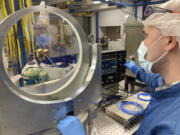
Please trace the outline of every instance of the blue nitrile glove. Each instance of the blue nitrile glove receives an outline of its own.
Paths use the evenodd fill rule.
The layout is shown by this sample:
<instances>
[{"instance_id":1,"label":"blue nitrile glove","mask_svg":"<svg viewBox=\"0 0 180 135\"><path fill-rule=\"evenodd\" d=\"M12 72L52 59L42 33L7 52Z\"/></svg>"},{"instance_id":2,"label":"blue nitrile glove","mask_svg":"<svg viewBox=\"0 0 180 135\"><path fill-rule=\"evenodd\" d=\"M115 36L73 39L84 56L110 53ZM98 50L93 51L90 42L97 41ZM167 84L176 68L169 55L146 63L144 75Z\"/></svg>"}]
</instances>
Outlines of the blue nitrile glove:
<instances>
[{"instance_id":1,"label":"blue nitrile glove","mask_svg":"<svg viewBox=\"0 0 180 135\"><path fill-rule=\"evenodd\" d=\"M135 74L137 73L139 69L142 69L140 67L135 64L136 63L132 61L128 61L123 65L125 66L131 71Z\"/></svg>"},{"instance_id":2,"label":"blue nitrile glove","mask_svg":"<svg viewBox=\"0 0 180 135\"><path fill-rule=\"evenodd\" d=\"M67 117L63 120L61 120L57 126L57 127L60 131L62 134L63 135L86 135L85 130L83 125L77 117L73 116L69 116Z\"/></svg>"}]
</instances>

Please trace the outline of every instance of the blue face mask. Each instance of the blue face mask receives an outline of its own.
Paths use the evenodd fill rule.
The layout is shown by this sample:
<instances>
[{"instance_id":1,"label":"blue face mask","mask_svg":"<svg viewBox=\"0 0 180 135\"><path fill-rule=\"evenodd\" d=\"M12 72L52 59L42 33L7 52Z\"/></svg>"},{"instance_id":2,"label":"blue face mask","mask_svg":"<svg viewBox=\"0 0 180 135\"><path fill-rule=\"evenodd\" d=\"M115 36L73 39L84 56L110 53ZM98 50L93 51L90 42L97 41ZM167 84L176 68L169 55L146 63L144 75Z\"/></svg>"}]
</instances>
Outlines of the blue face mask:
<instances>
[{"instance_id":1,"label":"blue face mask","mask_svg":"<svg viewBox=\"0 0 180 135\"><path fill-rule=\"evenodd\" d=\"M155 44L160 40L162 40L160 39L164 36L160 36L162 37L158 38L158 40L156 40L148 49L146 46L144 42L145 41L142 41L139 47L137 53L138 51L138 57L140 66L146 70L147 71L151 73L152 73L152 66L157 62L161 60L168 52L166 52L159 58L153 62L151 62L145 59L145 57L147 53L150 48L154 47Z\"/></svg>"}]
</instances>

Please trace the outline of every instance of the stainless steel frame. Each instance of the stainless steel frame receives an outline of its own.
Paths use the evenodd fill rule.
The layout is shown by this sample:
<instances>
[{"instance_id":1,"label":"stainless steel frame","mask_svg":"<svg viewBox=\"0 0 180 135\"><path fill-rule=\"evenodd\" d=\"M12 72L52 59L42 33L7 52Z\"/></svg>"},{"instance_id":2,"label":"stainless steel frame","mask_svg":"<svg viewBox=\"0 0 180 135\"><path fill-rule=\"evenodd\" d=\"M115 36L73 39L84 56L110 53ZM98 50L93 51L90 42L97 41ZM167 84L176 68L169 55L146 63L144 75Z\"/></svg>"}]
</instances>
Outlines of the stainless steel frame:
<instances>
[{"instance_id":1,"label":"stainless steel frame","mask_svg":"<svg viewBox=\"0 0 180 135\"><path fill-rule=\"evenodd\" d=\"M0 135L25 135L39 131L43 129L55 127L57 125L57 121L63 119L66 115L66 111L62 110L67 108L66 103L52 104L47 105L41 104L36 104L28 102L17 96L10 91L8 86L4 83L3 82L3 78L0 78L0 131ZM101 57L100 48L98 45L94 44L92 47L92 64L89 71L91 74L86 78L85 85L82 86L81 89L83 92L72 101L74 114L77 116L81 113L83 112L87 112L92 111L92 108L96 108L96 106L101 99ZM55 116L58 112L59 116ZM92 115L91 118L89 119L92 119ZM84 91L82 90L85 89Z\"/></svg>"},{"instance_id":2,"label":"stainless steel frame","mask_svg":"<svg viewBox=\"0 0 180 135\"><path fill-rule=\"evenodd\" d=\"M47 6L34 6L24 9L22 9L9 16L3 20L0 24L0 54L1 52L0 59L0 75L3 79L3 81L13 93L22 98L25 100L35 103L44 104L50 104L54 103L65 102L70 100L79 95L84 89L80 88L83 84L86 77L88 76L88 72L90 64L90 58L89 47L86 35L85 33L77 21L70 15L56 8ZM9 29L13 26L13 24L19 20L24 16L35 12L41 12L39 11L44 11L55 14L61 17L70 24L74 31L77 37L79 45L79 59L77 64L77 68L74 73L69 80L64 79L63 85L56 90L50 93L44 94L33 94L27 93L16 87L10 80L6 73L3 65L2 52L3 47L5 39ZM92 73L90 72L89 72L90 75Z\"/></svg>"},{"instance_id":3,"label":"stainless steel frame","mask_svg":"<svg viewBox=\"0 0 180 135\"><path fill-rule=\"evenodd\" d=\"M74 113L76 116L83 112L93 112L92 108L96 108L97 103L100 101L101 97L101 54L100 48L97 44L90 46L88 45L87 38L85 33L81 27L76 21L75 19L66 13L58 9L51 7L34 6L26 9L22 9L11 15L6 18L0 24L0 77L0 135L26 135L40 130L49 128L57 126L57 121L63 119L66 115L67 101L71 100ZM46 11L60 16L66 20L72 27L76 33L78 37L80 52L78 67L74 74L66 84L53 93L48 94L34 95L25 92L15 86L10 80L7 75L3 65L2 56L2 50L4 43L5 38L8 31L11 26L25 15L34 12L38 12L40 11ZM58 112L59 116L55 117Z\"/></svg>"}]
</instances>

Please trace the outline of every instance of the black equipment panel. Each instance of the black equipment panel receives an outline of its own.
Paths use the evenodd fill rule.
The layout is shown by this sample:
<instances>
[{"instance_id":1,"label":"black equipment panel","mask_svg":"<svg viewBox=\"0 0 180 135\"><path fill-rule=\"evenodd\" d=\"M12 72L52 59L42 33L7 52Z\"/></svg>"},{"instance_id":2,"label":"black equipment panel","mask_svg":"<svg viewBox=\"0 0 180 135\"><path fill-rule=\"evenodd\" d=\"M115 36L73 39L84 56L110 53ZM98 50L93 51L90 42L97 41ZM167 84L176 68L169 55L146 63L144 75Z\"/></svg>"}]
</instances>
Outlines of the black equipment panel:
<instances>
[{"instance_id":1,"label":"black equipment panel","mask_svg":"<svg viewBox=\"0 0 180 135\"><path fill-rule=\"evenodd\" d=\"M109 52L111 51L102 52L102 86L108 85L113 83L117 83L122 80L124 79L125 72L125 68L124 65L126 61L126 51L122 50L124 51L113 51Z\"/></svg>"}]
</instances>

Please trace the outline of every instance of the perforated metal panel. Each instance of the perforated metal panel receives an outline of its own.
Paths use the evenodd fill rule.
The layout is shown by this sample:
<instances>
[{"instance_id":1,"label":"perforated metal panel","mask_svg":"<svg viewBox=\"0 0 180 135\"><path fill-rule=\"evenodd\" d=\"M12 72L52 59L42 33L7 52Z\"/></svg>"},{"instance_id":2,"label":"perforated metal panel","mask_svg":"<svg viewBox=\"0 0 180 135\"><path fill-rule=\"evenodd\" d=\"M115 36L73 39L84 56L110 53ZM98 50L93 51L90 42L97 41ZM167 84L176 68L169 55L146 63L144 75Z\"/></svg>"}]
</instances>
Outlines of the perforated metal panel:
<instances>
[{"instance_id":1,"label":"perforated metal panel","mask_svg":"<svg viewBox=\"0 0 180 135\"><path fill-rule=\"evenodd\" d=\"M139 125L134 126L134 127L129 130L130 129L125 129L123 125L122 125L118 122L114 120L102 112L98 112L97 118L93 121L93 127L94 127L93 131L91 135L132 135L139 127Z\"/></svg>"}]
</instances>

